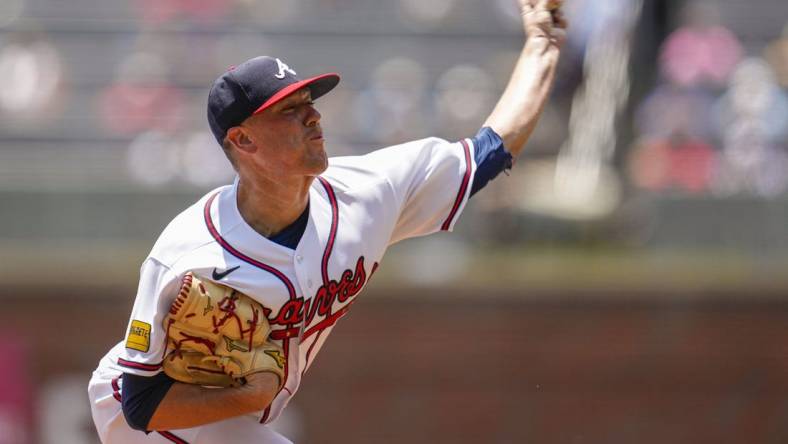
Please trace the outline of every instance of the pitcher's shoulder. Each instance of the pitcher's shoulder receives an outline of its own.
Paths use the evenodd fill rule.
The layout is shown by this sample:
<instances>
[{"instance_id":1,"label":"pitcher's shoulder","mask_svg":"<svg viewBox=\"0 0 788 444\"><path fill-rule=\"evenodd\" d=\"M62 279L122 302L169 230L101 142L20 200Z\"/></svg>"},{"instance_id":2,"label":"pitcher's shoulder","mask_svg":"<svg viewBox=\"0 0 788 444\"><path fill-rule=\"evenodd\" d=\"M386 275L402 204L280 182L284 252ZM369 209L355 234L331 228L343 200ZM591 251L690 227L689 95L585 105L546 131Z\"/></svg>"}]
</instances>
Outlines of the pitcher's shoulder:
<instances>
[{"instance_id":1,"label":"pitcher's shoulder","mask_svg":"<svg viewBox=\"0 0 788 444\"><path fill-rule=\"evenodd\" d=\"M173 218L164 229L156 241L149 255L165 265L171 266L185 255L196 250L205 245L214 241L206 225L205 213L210 201L218 194L231 188L231 186L224 186L211 191Z\"/></svg>"}]
</instances>

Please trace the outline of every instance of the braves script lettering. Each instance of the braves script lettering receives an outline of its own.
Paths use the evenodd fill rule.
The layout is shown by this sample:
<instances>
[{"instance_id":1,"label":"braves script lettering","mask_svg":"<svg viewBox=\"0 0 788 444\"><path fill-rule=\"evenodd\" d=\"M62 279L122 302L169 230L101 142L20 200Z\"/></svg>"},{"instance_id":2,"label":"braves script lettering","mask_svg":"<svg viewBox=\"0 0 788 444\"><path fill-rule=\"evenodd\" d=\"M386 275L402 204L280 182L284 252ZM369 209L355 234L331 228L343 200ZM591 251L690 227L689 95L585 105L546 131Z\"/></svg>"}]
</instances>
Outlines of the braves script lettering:
<instances>
[{"instance_id":1,"label":"braves script lettering","mask_svg":"<svg viewBox=\"0 0 788 444\"><path fill-rule=\"evenodd\" d=\"M364 264L364 257L362 256L357 261L354 272L348 269L343 272L339 280L331 280L320 287L313 298L306 300L302 297L290 301L283 305L276 316L268 322L272 325L280 325L284 326L298 324L305 320L306 325L310 324L316 314L323 316L330 314L334 302L345 303L361 291L367 279Z\"/></svg>"}]
</instances>

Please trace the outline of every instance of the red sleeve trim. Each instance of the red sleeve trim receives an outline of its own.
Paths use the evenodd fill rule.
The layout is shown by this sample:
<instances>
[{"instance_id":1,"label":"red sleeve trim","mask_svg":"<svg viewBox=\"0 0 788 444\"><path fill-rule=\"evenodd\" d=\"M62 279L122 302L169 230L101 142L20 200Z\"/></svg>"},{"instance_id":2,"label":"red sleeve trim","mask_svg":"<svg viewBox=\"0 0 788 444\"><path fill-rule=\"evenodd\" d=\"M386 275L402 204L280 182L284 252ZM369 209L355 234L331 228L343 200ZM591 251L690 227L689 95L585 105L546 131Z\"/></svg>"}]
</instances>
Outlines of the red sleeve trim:
<instances>
[{"instance_id":1,"label":"red sleeve trim","mask_svg":"<svg viewBox=\"0 0 788 444\"><path fill-rule=\"evenodd\" d=\"M113 389L113 396L118 402L122 402L122 398L120 390L120 387L118 383L120 376L113 378L111 382L111 385Z\"/></svg>"},{"instance_id":2,"label":"red sleeve trim","mask_svg":"<svg viewBox=\"0 0 788 444\"><path fill-rule=\"evenodd\" d=\"M160 435L170 441L179 444L187 444L189 443L176 435L168 431L159 431L161 432L156 432Z\"/></svg>"},{"instance_id":3,"label":"red sleeve trim","mask_svg":"<svg viewBox=\"0 0 788 444\"><path fill-rule=\"evenodd\" d=\"M464 150L466 169L460 188L451 211L449 215L441 227L441 231L448 231L461 205L465 198L469 187L471 176L471 158L470 147L468 144L467 140L462 140L461 143Z\"/></svg>"},{"instance_id":4,"label":"red sleeve trim","mask_svg":"<svg viewBox=\"0 0 788 444\"><path fill-rule=\"evenodd\" d=\"M122 358L118 358L118 365L129 368L145 371L157 371L161 368L162 364L161 363L157 364L149 364L139 363L132 361L126 360Z\"/></svg>"}]
</instances>

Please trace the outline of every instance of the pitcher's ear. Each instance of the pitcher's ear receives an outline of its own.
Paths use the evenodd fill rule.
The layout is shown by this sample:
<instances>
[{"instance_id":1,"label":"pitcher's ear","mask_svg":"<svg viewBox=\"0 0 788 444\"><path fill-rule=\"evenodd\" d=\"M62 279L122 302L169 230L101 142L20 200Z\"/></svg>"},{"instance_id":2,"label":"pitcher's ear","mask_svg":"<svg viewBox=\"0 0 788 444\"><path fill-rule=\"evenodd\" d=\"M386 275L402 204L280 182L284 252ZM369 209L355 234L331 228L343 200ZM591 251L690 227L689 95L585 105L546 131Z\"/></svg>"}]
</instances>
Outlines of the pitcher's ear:
<instances>
[{"instance_id":1,"label":"pitcher's ear","mask_svg":"<svg viewBox=\"0 0 788 444\"><path fill-rule=\"evenodd\" d=\"M245 152L253 152L256 148L255 144L248 135L246 131L241 127L237 126L229 129L227 133L227 138L230 143L236 148Z\"/></svg>"}]
</instances>

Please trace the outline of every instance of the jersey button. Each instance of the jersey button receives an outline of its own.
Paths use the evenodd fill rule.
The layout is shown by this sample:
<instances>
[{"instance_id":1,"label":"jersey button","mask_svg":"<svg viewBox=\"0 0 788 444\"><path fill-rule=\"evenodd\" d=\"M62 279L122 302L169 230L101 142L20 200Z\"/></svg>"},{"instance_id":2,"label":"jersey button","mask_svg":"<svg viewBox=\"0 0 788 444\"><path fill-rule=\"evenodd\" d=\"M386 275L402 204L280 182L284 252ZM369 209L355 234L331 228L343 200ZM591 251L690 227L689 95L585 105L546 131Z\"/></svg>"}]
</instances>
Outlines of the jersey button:
<instances>
[{"instance_id":1,"label":"jersey button","mask_svg":"<svg viewBox=\"0 0 788 444\"><path fill-rule=\"evenodd\" d=\"M313 286L313 283L310 278L310 280L307 281L307 285L310 290Z\"/></svg>"},{"instance_id":2,"label":"jersey button","mask_svg":"<svg viewBox=\"0 0 788 444\"><path fill-rule=\"evenodd\" d=\"M297 255L296 257L296 261L299 263L301 263L303 261L303 257L301 255Z\"/></svg>"}]
</instances>

